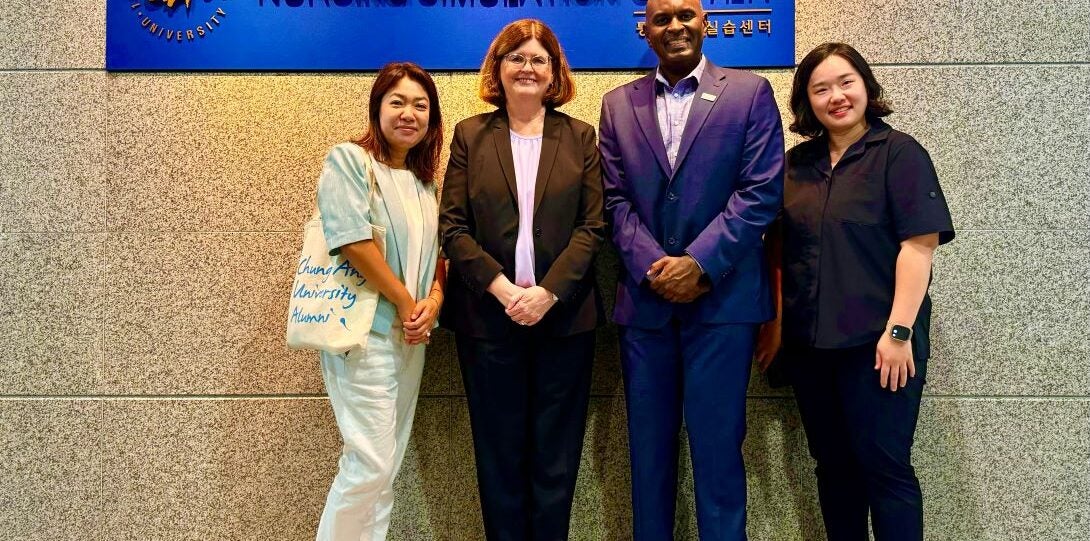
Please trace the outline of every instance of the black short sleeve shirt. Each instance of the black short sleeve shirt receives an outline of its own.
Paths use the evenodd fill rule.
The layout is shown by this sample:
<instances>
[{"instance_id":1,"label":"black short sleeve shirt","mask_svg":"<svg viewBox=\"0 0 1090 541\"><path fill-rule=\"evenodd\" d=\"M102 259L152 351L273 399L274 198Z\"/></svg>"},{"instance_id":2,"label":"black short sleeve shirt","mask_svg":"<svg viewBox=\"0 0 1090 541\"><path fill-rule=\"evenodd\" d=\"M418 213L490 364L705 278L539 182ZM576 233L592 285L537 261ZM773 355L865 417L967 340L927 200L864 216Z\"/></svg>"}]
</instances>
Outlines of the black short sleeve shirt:
<instances>
[{"instance_id":1,"label":"black short sleeve shirt","mask_svg":"<svg viewBox=\"0 0 1090 541\"><path fill-rule=\"evenodd\" d=\"M938 233L940 245L954 239L953 223L930 156L916 140L875 118L867 134L847 150L839 162L831 170L827 139L821 137L802 143L787 152L783 228L783 335L786 344L822 348L846 348L876 340L885 331L894 296L896 260L903 240L923 234ZM929 358L930 298L926 294L913 327L913 342L916 358Z\"/></svg>"}]
</instances>

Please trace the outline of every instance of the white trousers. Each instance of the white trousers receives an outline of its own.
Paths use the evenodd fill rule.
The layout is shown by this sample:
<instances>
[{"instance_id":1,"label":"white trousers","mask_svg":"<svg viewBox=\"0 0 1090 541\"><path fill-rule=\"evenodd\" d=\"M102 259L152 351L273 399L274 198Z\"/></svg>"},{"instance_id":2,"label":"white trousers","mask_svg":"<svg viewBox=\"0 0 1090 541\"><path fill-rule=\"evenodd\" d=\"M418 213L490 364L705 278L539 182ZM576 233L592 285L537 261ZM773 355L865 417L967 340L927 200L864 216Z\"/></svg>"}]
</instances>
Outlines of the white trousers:
<instances>
[{"instance_id":1,"label":"white trousers","mask_svg":"<svg viewBox=\"0 0 1090 541\"><path fill-rule=\"evenodd\" d=\"M328 494L317 532L317 541L381 541L386 538L394 499L393 484L405 454L419 392L425 349L423 345L406 346L399 330L393 330L388 338L371 333L366 351L352 350L347 356L321 353L323 379L343 442L338 471Z\"/></svg>"}]
</instances>

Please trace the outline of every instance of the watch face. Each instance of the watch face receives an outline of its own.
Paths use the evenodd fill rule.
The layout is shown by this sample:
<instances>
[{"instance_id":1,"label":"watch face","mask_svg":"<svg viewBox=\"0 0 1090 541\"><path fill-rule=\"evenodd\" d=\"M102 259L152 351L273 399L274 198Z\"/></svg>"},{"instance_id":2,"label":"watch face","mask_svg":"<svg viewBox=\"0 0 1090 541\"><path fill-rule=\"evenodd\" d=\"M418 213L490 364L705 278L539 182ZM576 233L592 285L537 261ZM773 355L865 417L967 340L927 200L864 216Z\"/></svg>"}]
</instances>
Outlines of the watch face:
<instances>
[{"instance_id":1,"label":"watch face","mask_svg":"<svg viewBox=\"0 0 1090 541\"><path fill-rule=\"evenodd\" d=\"M894 325L891 329L890 333L893 338L901 341L905 341L909 339L911 333L910 329L904 326L898 325Z\"/></svg>"}]
</instances>

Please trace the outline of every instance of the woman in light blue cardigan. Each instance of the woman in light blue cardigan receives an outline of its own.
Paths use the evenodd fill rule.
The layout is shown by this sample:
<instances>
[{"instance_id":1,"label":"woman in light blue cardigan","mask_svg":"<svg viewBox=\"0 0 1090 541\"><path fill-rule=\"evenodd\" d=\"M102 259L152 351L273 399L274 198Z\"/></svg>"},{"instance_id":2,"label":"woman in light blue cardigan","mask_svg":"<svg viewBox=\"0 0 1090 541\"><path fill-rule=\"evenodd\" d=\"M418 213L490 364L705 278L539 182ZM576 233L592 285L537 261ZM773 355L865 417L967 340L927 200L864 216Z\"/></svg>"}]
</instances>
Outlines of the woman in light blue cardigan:
<instances>
[{"instance_id":1,"label":"woman in light blue cardigan","mask_svg":"<svg viewBox=\"0 0 1090 541\"><path fill-rule=\"evenodd\" d=\"M409 437L423 368L424 351L443 301L444 265L438 257L436 189L433 181L440 153L442 123L436 88L429 75L413 63L394 63L386 66L378 73L369 98L369 125L362 140L336 145L327 155L318 189L318 206L331 255L342 254L381 295L365 347L342 354L321 353L321 365L326 388L344 444L336 477L329 492L317 533L318 541L380 540L386 537L393 503L393 481L401 465Z\"/></svg>"}]
</instances>

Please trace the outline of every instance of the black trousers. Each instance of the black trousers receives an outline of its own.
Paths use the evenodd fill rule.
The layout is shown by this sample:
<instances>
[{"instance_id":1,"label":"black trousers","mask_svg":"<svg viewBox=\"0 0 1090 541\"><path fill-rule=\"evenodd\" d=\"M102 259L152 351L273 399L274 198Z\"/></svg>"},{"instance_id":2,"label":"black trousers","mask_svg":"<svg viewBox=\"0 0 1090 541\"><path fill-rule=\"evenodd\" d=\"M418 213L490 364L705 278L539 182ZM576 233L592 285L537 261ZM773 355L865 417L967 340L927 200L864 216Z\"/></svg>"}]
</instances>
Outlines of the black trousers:
<instances>
[{"instance_id":1,"label":"black trousers","mask_svg":"<svg viewBox=\"0 0 1090 541\"><path fill-rule=\"evenodd\" d=\"M874 370L876 343L841 349L792 349L788 355L793 386L812 456L815 460L820 504L829 541L867 541L868 511L876 541L923 541L923 507L920 486L911 463L910 455L925 379L926 361L915 360L916 376L909 379L907 387L892 392L879 386L879 372Z\"/></svg>"},{"instance_id":2,"label":"black trousers","mask_svg":"<svg viewBox=\"0 0 1090 541\"><path fill-rule=\"evenodd\" d=\"M456 334L456 343L469 409L476 459L477 474L486 536L489 541L557 541L567 539L571 510L586 424L595 336L593 331L566 337L546 337L531 329L519 329L502 339L482 339Z\"/></svg>"}]
</instances>

